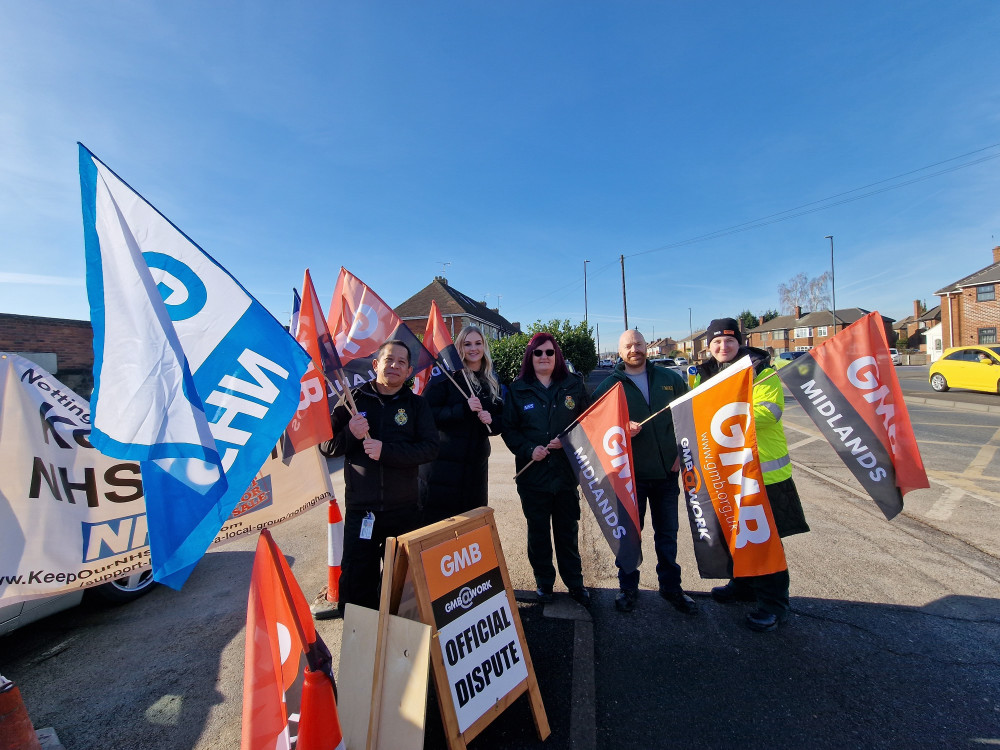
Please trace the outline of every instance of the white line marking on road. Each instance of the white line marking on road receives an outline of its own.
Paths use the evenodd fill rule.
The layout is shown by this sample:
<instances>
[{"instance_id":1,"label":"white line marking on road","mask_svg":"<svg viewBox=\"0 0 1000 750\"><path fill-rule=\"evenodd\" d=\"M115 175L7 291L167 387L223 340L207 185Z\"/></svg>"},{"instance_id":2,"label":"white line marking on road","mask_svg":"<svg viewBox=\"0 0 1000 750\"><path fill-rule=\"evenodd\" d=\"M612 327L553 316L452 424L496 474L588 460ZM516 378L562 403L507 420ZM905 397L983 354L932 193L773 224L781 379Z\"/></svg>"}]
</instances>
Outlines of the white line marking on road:
<instances>
[{"instance_id":1,"label":"white line marking on road","mask_svg":"<svg viewBox=\"0 0 1000 750\"><path fill-rule=\"evenodd\" d=\"M789 450L792 450L813 442L822 439L822 436L818 434L812 435L796 442L788 446Z\"/></svg>"},{"instance_id":2,"label":"white line marking on road","mask_svg":"<svg viewBox=\"0 0 1000 750\"><path fill-rule=\"evenodd\" d=\"M954 512L960 500L965 494L964 490L951 487L937 500L925 514L926 517L933 520L945 521L950 519Z\"/></svg>"}]
</instances>

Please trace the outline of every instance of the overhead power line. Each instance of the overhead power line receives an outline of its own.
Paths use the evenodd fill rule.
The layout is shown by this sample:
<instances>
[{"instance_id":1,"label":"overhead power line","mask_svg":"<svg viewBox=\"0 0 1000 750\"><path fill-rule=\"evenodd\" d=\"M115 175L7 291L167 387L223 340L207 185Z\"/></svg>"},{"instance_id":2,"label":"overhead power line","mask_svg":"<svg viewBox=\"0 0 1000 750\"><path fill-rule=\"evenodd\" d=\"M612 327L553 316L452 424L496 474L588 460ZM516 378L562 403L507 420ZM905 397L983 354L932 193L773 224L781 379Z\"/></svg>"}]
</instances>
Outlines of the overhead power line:
<instances>
[{"instance_id":1,"label":"overhead power line","mask_svg":"<svg viewBox=\"0 0 1000 750\"><path fill-rule=\"evenodd\" d=\"M1000 153L984 156L926 174L920 173L995 149L1000 148L1000 142L921 167L904 173L782 211L701 235L630 254L625 254L624 258L632 258L720 238L734 234L753 230L784 221L825 210L913 184L999 158ZM575 280L554 289L526 303L531 304L565 291L564 297L573 289L582 285L582 281ZM619 263L616 257L593 271L598 273Z\"/></svg>"}]
</instances>

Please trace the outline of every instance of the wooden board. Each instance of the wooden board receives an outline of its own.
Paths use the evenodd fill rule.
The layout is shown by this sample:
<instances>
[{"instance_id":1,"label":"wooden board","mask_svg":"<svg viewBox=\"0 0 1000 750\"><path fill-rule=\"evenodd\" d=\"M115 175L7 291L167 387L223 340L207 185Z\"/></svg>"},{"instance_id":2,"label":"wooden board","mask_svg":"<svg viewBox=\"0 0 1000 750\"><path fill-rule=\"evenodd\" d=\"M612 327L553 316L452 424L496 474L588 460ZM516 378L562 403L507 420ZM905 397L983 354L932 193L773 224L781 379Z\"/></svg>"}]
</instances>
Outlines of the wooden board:
<instances>
[{"instance_id":1,"label":"wooden board","mask_svg":"<svg viewBox=\"0 0 1000 750\"><path fill-rule=\"evenodd\" d=\"M390 615L384 648L385 659L382 679L378 732L378 747L420 750L423 746L429 668L431 629L428 625ZM363 750L367 744L371 709L379 612L349 603L345 608L344 625L338 679L339 694L338 709L346 747L350 750Z\"/></svg>"}]
</instances>

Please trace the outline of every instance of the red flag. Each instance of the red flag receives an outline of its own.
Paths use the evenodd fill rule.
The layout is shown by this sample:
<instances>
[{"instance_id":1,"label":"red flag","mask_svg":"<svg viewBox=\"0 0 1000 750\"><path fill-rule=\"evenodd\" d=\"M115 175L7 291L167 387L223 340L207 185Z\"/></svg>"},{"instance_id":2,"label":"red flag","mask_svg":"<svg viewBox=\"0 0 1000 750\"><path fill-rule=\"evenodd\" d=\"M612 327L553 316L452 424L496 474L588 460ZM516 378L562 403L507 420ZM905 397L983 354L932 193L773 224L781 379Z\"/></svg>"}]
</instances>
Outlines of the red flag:
<instances>
[{"instance_id":1,"label":"red flag","mask_svg":"<svg viewBox=\"0 0 1000 750\"><path fill-rule=\"evenodd\" d=\"M362 281L342 267L334 293L328 317L329 326L340 361L350 377L349 384L353 387L375 378L370 366L380 346L389 339L399 339L407 345L410 351L410 363L416 373L432 365L433 359L417 338L401 321L392 309Z\"/></svg>"},{"instance_id":2,"label":"red flag","mask_svg":"<svg viewBox=\"0 0 1000 750\"><path fill-rule=\"evenodd\" d=\"M301 379L301 390L298 408L286 430L286 448L283 452L285 457L333 438L320 341L323 336L329 342L330 334L318 301L309 270L305 270L302 302L294 335L299 344L307 351L311 359L308 369Z\"/></svg>"},{"instance_id":3,"label":"red flag","mask_svg":"<svg viewBox=\"0 0 1000 750\"><path fill-rule=\"evenodd\" d=\"M581 415L575 424L560 439L572 466L576 467L580 485L616 558L617 564L626 572L634 572L641 563L640 523L632 470L633 462L627 404L622 384L618 383Z\"/></svg>"},{"instance_id":4,"label":"red flag","mask_svg":"<svg viewBox=\"0 0 1000 750\"><path fill-rule=\"evenodd\" d=\"M904 494L914 489L928 488L929 484L890 354L880 315L873 311L777 372L780 377L888 519L902 511Z\"/></svg>"},{"instance_id":5,"label":"red flag","mask_svg":"<svg viewBox=\"0 0 1000 750\"><path fill-rule=\"evenodd\" d=\"M719 578L753 576L777 572L788 568L765 490L759 460L753 415L752 394L753 369L749 357L745 357L670 404L681 463L682 487L688 509L699 573L704 578Z\"/></svg>"},{"instance_id":6,"label":"red flag","mask_svg":"<svg viewBox=\"0 0 1000 750\"><path fill-rule=\"evenodd\" d=\"M429 367L415 374L413 390L418 395L422 393L430 383L444 377L440 370L441 364L452 373L462 370L463 364L435 300L432 300L424 335L423 344L436 362Z\"/></svg>"},{"instance_id":7,"label":"red flag","mask_svg":"<svg viewBox=\"0 0 1000 750\"><path fill-rule=\"evenodd\" d=\"M241 750L271 750L296 747L299 726L308 722L311 728L323 721L329 741L320 746L331 750L344 747L339 720L335 710L319 716L300 715L305 670L322 673L332 689L331 656L322 640L316 633L308 605L286 561L268 531L263 530L258 541L249 593L245 649L244 699Z\"/></svg>"}]
</instances>

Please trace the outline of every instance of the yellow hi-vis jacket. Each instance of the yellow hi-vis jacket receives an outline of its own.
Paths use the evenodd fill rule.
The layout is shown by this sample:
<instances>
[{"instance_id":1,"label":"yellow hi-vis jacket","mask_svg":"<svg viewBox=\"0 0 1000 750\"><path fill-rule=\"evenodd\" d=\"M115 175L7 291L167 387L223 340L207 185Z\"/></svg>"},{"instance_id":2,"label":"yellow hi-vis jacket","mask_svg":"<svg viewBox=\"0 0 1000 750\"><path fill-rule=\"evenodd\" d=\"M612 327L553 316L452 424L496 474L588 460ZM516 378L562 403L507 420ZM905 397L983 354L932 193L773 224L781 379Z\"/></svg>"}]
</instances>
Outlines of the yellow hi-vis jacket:
<instances>
[{"instance_id":1,"label":"yellow hi-vis jacket","mask_svg":"<svg viewBox=\"0 0 1000 750\"><path fill-rule=\"evenodd\" d=\"M773 368L766 366L755 374L752 396L753 400L753 410L760 463L765 485L769 485L788 479L792 476L792 467L786 437L780 421L784 410L784 397L782 384ZM695 386L699 385L704 378L700 367L698 374L694 376Z\"/></svg>"}]
</instances>

